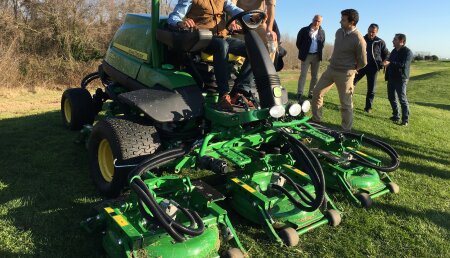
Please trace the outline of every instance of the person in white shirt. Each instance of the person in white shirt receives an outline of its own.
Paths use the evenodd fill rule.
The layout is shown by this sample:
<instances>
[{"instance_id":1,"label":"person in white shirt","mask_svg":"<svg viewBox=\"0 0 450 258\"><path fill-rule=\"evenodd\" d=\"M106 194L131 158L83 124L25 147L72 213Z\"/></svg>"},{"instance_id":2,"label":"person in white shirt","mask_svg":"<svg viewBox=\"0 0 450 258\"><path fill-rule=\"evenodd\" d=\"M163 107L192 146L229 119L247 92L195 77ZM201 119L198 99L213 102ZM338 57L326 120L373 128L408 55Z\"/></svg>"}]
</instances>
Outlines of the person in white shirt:
<instances>
[{"instance_id":1,"label":"person in white shirt","mask_svg":"<svg viewBox=\"0 0 450 258\"><path fill-rule=\"evenodd\" d=\"M304 88L306 81L307 74L310 66L311 66L311 76L310 87L308 93L308 98L311 98L313 90L318 80L318 74L320 62L322 61L322 51L324 46L325 40L325 32L322 28L321 25L323 18L321 15L315 15L310 25L302 28L299 32L297 36L296 44L299 51L298 57L300 60L300 66L301 70L300 75L298 82L298 88L297 92L298 100L300 101L304 92Z\"/></svg>"}]
</instances>

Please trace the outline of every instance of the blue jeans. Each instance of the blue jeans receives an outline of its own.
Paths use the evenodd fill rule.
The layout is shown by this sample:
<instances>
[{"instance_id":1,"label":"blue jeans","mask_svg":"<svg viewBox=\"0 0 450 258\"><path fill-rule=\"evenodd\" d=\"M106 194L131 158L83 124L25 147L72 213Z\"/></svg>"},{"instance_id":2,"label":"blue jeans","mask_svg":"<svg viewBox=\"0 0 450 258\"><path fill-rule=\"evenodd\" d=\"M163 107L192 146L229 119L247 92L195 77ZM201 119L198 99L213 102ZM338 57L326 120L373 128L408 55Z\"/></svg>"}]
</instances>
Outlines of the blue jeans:
<instances>
[{"instance_id":1,"label":"blue jeans","mask_svg":"<svg viewBox=\"0 0 450 258\"><path fill-rule=\"evenodd\" d=\"M402 80L398 81L394 80L389 80L388 83L388 98L390 102L393 112L393 114L392 112L394 118L399 119L399 113L397 100L396 95L397 94L400 104L402 112L402 122L409 122L409 104L407 98L406 92L407 84L408 80Z\"/></svg>"},{"instance_id":2,"label":"blue jeans","mask_svg":"<svg viewBox=\"0 0 450 258\"><path fill-rule=\"evenodd\" d=\"M376 66L370 65L368 65L357 72L359 73L355 75L354 84L355 86L359 80L366 76L367 80L367 90L366 99L365 110L371 109L372 107L373 102L376 90L376 82L378 70Z\"/></svg>"},{"instance_id":3,"label":"blue jeans","mask_svg":"<svg viewBox=\"0 0 450 258\"><path fill-rule=\"evenodd\" d=\"M230 37L226 38L213 37L213 38L207 48L204 49L204 52L208 53L213 55L213 61L214 71L218 88L219 95L223 95L229 92L228 80L230 76L230 72L228 62L228 54L230 53L239 56L247 57L246 49L244 41L234 38ZM245 70L249 69L249 63L246 57L246 60L243 65L242 69ZM237 80L246 80L241 78L237 78ZM243 75L248 76L248 72Z\"/></svg>"}]
</instances>

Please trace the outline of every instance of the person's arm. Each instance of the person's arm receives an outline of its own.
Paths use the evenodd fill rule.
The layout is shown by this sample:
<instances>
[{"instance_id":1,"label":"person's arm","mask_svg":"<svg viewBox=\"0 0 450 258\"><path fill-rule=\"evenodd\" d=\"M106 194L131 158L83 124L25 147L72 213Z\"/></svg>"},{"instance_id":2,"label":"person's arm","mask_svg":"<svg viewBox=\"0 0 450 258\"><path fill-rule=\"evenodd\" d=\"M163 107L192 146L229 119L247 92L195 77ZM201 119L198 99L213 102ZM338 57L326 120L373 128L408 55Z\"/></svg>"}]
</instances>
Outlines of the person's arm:
<instances>
[{"instance_id":1,"label":"person's arm","mask_svg":"<svg viewBox=\"0 0 450 258\"><path fill-rule=\"evenodd\" d=\"M296 43L297 48L298 48L300 51L301 47L303 40L303 29L302 27L298 33Z\"/></svg>"},{"instance_id":2,"label":"person's arm","mask_svg":"<svg viewBox=\"0 0 450 258\"><path fill-rule=\"evenodd\" d=\"M359 70L363 68L367 65L367 58L366 45L366 41L362 38L358 38L358 42L356 50L357 53L356 54L357 59L356 62L356 70Z\"/></svg>"},{"instance_id":3,"label":"person's arm","mask_svg":"<svg viewBox=\"0 0 450 258\"><path fill-rule=\"evenodd\" d=\"M232 17L242 12L244 10L238 7L230 0L225 0L224 5L224 11L229 15Z\"/></svg>"},{"instance_id":4,"label":"person's arm","mask_svg":"<svg viewBox=\"0 0 450 258\"><path fill-rule=\"evenodd\" d=\"M192 0L178 0L178 2L171 13L170 14L167 21L170 26L178 27L182 27L181 25L186 15L189 11L192 5Z\"/></svg>"},{"instance_id":5,"label":"person's arm","mask_svg":"<svg viewBox=\"0 0 450 258\"><path fill-rule=\"evenodd\" d=\"M392 65L398 68L403 68L411 64L411 63L413 59L413 55L411 51L409 49L405 55L398 55L399 59L398 57L396 61L390 63L390 65Z\"/></svg>"},{"instance_id":6,"label":"person's arm","mask_svg":"<svg viewBox=\"0 0 450 258\"><path fill-rule=\"evenodd\" d=\"M382 39L381 44L381 54L382 62L386 61L387 60L388 60L389 55L389 51L386 46L385 42Z\"/></svg>"},{"instance_id":7,"label":"person's arm","mask_svg":"<svg viewBox=\"0 0 450 258\"><path fill-rule=\"evenodd\" d=\"M266 27L266 32L271 34L272 38L273 41L277 41L277 36L275 32L274 33L273 28L275 17L275 7L276 1L274 0L266 0L266 12L267 16Z\"/></svg>"}]
</instances>

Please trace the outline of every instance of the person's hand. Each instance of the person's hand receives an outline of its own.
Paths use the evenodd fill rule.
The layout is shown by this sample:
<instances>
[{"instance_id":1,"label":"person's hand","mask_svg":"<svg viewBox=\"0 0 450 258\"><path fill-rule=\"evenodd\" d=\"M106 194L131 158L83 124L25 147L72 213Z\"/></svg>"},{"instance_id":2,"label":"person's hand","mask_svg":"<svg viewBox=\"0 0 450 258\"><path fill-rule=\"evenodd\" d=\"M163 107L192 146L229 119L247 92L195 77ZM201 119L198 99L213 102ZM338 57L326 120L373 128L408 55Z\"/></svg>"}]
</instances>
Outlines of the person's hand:
<instances>
[{"instance_id":1,"label":"person's hand","mask_svg":"<svg viewBox=\"0 0 450 258\"><path fill-rule=\"evenodd\" d=\"M277 42L277 35L274 31L267 29L266 34L269 35L270 33L270 36L272 40L272 41Z\"/></svg>"},{"instance_id":2,"label":"person's hand","mask_svg":"<svg viewBox=\"0 0 450 258\"><path fill-rule=\"evenodd\" d=\"M391 63L387 60L386 59L383 63L382 62L383 66L387 66Z\"/></svg>"},{"instance_id":3,"label":"person's hand","mask_svg":"<svg viewBox=\"0 0 450 258\"><path fill-rule=\"evenodd\" d=\"M183 21L177 23L178 27L183 28L181 29L186 29L195 28L196 25L194 21L193 20L188 18Z\"/></svg>"},{"instance_id":4,"label":"person's hand","mask_svg":"<svg viewBox=\"0 0 450 258\"><path fill-rule=\"evenodd\" d=\"M238 31L242 29L242 27L234 21L230 24L230 30L233 31Z\"/></svg>"}]
</instances>

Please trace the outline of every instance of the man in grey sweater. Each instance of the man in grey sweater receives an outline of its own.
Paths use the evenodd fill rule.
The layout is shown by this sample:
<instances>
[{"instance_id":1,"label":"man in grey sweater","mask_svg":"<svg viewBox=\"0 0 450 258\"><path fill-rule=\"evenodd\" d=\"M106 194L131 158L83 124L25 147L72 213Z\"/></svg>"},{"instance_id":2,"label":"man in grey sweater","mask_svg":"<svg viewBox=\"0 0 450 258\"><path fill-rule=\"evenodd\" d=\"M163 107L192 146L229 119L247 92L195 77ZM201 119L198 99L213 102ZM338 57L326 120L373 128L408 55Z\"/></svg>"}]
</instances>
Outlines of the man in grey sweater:
<instances>
[{"instance_id":1,"label":"man in grey sweater","mask_svg":"<svg viewBox=\"0 0 450 258\"><path fill-rule=\"evenodd\" d=\"M337 30L335 37L334 49L329 65L326 70L322 75L313 91L312 106L312 122L320 122L322 117L323 100L324 96L331 88L334 82L340 98L342 122L341 124L344 131L350 131L352 127L353 117L353 105L352 98L354 85L353 84L354 77L358 70L366 66L367 64L366 43L361 33L357 30L356 25L359 20L359 15L357 11L353 9L346 9L341 12L341 28Z\"/></svg>"}]
</instances>

